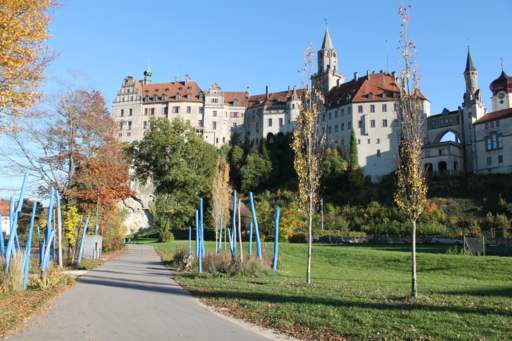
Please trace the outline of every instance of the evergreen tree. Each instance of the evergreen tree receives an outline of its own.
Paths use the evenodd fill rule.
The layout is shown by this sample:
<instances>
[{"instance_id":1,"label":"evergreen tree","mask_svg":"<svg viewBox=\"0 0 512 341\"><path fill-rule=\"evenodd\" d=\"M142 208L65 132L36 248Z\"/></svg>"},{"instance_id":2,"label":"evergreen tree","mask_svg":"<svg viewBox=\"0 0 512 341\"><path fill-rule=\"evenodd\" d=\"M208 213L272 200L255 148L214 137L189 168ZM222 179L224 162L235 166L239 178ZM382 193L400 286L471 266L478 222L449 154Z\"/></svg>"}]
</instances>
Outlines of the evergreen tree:
<instances>
[{"instance_id":1,"label":"evergreen tree","mask_svg":"<svg viewBox=\"0 0 512 341\"><path fill-rule=\"evenodd\" d=\"M350 144L349 161L349 169L352 171L358 168L359 167L358 162L358 156L357 145L355 135L355 131L352 129L351 133Z\"/></svg>"}]
</instances>

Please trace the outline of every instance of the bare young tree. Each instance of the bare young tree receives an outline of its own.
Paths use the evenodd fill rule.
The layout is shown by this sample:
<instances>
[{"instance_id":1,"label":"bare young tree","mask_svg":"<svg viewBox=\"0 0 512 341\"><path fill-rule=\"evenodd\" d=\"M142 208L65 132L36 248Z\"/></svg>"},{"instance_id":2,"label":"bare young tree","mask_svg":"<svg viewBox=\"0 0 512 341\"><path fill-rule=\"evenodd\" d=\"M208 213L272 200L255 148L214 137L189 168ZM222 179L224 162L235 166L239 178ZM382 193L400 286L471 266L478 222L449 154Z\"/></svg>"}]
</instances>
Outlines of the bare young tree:
<instances>
[{"instance_id":1,"label":"bare young tree","mask_svg":"<svg viewBox=\"0 0 512 341\"><path fill-rule=\"evenodd\" d=\"M401 27L400 48L404 65L399 77L400 96L398 103L398 112L401 128L401 138L399 148L399 163L396 173L396 190L394 194L394 201L399 208L408 218L412 226L411 236L412 248L412 281L411 296L417 297L416 236L417 222L425 208L427 197L427 185L421 168L421 164L424 134L423 133L425 115L422 108L422 97L418 84L418 79L414 59L415 46L408 36L408 27L409 19L407 7L400 7Z\"/></svg>"},{"instance_id":2,"label":"bare young tree","mask_svg":"<svg viewBox=\"0 0 512 341\"><path fill-rule=\"evenodd\" d=\"M308 218L307 235L307 261L306 280L307 284L311 284L312 244L312 239L313 217L315 213L315 208L318 203L321 171L320 166L323 158L324 146L324 139L322 134L318 125L318 106L320 102L319 96L315 89L307 87L303 93L301 109L295 124L292 143L292 148L295 154L294 163L294 167L298 176L299 184L299 199L301 203L301 207L305 212ZM312 62L312 46L306 50L304 60L304 74L309 77L309 72Z\"/></svg>"}]
</instances>

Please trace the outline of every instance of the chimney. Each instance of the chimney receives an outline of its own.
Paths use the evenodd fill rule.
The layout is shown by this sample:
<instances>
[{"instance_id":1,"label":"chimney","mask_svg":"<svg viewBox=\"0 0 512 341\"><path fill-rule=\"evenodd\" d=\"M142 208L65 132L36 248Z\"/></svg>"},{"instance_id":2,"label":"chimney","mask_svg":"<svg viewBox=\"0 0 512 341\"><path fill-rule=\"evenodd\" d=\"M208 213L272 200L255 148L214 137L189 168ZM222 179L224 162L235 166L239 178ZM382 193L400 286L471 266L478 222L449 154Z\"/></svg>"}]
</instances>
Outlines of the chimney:
<instances>
[{"instance_id":1,"label":"chimney","mask_svg":"<svg viewBox=\"0 0 512 341\"><path fill-rule=\"evenodd\" d=\"M268 85L266 85L265 98L268 99L269 97Z\"/></svg>"},{"instance_id":2,"label":"chimney","mask_svg":"<svg viewBox=\"0 0 512 341\"><path fill-rule=\"evenodd\" d=\"M340 80L338 77L337 81L337 85L335 86L339 87L340 85Z\"/></svg>"},{"instance_id":3,"label":"chimney","mask_svg":"<svg viewBox=\"0 0 512 341\"><path fill-rule=\"evenodd\" d=\"M358 80L358 72L354 72L354 80Z\"/></svg>"},{"instance_id":4,"label":"chimney","mask_svg":"<svg viewBox=\"0 0 512 341\"><path fill-rule=\"evenodd\" d=\"M369 70L367 70L366 72L366 76L368 79L369 75Z\"/></svg>"}]
</instances>

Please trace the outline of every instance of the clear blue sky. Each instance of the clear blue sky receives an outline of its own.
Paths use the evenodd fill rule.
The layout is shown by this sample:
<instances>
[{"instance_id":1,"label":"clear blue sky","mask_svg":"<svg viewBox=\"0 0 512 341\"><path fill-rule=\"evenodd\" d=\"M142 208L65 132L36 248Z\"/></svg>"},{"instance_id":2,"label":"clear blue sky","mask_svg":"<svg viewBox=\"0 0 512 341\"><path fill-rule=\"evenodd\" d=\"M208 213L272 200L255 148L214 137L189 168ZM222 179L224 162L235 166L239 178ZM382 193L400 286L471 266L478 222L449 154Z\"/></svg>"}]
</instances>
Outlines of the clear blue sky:
<instances>
[{"instance_id":1,"label":"clear blue sky","mask_svg":"<svg viewBox=\"0 0 512 341\"><path fill-rule=\"evenodd\" d=\"M192 1L78 0L61 0L62 4L53 14L50 47L57 57L47 71L48 79L43 90L55 94L64 87L93 87L102 91L110 104L124 77L129 74L141 79L143 70L149 63L153 69L153 82L173 81L176 75L181 79L187 73L205 89L213 82L218 82L224 90L245 90L248 86L251 93L262 93L268 83L271 91L284 90L289 86L300 86L304 79L297 70L301 67L304 49L312 42L316 48L320 46L327 20L339 58L339 68L349 80L357 70L360 74L370 70L399 70L400 62L397 50L400 26L398 9L401 4L411 4L411 37L418 46L417 58L423 91L432 103L432 112L437 113L444 107L455 109L461 102L464 89L463 71L465 65L467 45L471 46L474 62L479 71L480 83L488 110L490 106L488 84L500 74L500 57L504 60L506 70L512 74L512 0L452 0L406 1L393 0L341 1L258 0L218 1L196 0ZM0 175L0 189L21 183L21 176L15 179Z\"/></svg>"},{"instance_id":2,"label":"clear blue sky","mask_svg":"<svg viewBox=\"0 0 512 341\"><path fill-rule=\"evenodd\" d=\"M51 29L52 39L49 44L58 57L48 71L49 83L47 88L53 90L55 80L77 83L101 89L110 104L125 75L131 74L140 79L147 64L151 64L154 82L172 81L176 75L181 79L187 73L205 89L215 80L226 90L245 90L249 85L251 93L262 93L267 83L271 90L284 90L289 85L301 86L303 79L297 70L301 67L304 49L311 43L319 48L327 20L339 58L339 68L349 80L355 71L364 73L368 70L399 70L399 57L397 50L400 26L398 8L402 3L411 4L411 36L418 46L418 65L424 93L431 101L433 114L445 107L455 108L461 103L464 84L462 74L465 64L467 45L471 46L485 100L489 105L490 92L487 85L500 74L500 58L504 59L506 69L512 74L512 0L409 1L383 0L353 1L266 1L201 1L63 0L61 7L55 11Z\"/></svg>"}]
</instances>

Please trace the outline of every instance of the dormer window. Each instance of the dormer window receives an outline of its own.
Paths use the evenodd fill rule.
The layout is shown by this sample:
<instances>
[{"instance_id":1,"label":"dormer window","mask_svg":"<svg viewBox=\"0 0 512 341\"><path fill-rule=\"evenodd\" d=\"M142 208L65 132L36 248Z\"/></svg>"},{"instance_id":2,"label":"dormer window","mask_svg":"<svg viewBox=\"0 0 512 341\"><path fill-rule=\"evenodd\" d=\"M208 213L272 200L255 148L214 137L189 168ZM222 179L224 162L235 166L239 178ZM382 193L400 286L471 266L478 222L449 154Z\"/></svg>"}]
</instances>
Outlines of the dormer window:
<instances>
[{"instance_id":1,"label":"dormer window","mask_svg":"<svg viewBox=\"0 0 512 341\"><path fill-rule=\"evenodd\" d=\"M187 93L187 99L191 99L192 97L193 96L189 93L188 95Z\"/></svg>"},{"instance_id":2,"label":"dormer window","mask_svg":"<svg viewBox=\"0 0 512 341\"><path fill-rule=\"evenodd\" d=\"M175 97L175 99L177 102L180 98L179 94L178 93Z\"/></svg>"},{"instance_id":3,"label":"dormer window","mask_svg":"<svg viewBox=\"0 0 512 341\"><path fill-rule=\"evenodd\" d=\"M371 93L368 94L368 99L372 99L373 98L373 94Z\"/></svg>"}]
</instances>

